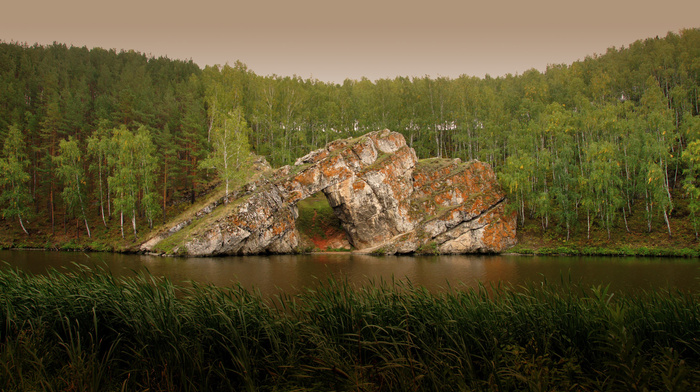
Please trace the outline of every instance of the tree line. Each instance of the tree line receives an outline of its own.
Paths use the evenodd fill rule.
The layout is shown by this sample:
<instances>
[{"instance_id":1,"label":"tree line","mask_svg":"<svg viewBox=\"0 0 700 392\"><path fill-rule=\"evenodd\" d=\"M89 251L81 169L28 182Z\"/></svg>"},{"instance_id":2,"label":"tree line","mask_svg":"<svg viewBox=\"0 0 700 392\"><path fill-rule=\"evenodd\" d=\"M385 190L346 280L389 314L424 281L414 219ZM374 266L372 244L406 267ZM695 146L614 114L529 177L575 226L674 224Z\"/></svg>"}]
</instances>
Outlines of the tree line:
<instances>
[{"instance_id":1,"label":"tree line","mask_svg":"<svg viewBox=\"0 0 700 392\"><path fill-rule=\"evenodd\" d=\"M493 165L523 223L527 217L538 219L544 229L556 224L568 233L579 227L589 233L595 225L610 232L617 224L628 228L627 219L634 211L643 212L650 231L659 218L671 236L669 217L674 207L674 194L689 198L691 218L697 224L700 211L700 183L696 180L700 158L700 29L688 29L659 38L646 39L567 65L551 65L543 72L532 70L502 77L410 78L346 80L340 84L278 75L260 76L241 63L200 68L192 62L149 57L139 53L68 47L58 44L45 47L0 43L0 130L4 143L3 165L22 167L17 176L4 175L2 200L6 209L11 200L24 200L34 216L53 222L57 210L88 222L87 216L100 216L106 223L113 209L133 222L152 222L160 205L160 216L174 199L194 199L214 166L219 177L235 180L250 149L276 166L292 163L296 158L335 139L387 128L402 133L421 159L431 156L482 160ZM116 162L90 148L90 140L111 140L128 132L154 145L135 177L123 177L134 187L119 191ZM79 149L84 185L73 179L75 172L66 169L70 142ZM16 196L13 186L20 183L28 192ZM235 159L231 169L220 170L228 159ZM21 141L9 137L18 129ZM12 159L12 150L24 156ZM122 204L120 197L135 201Z\"/></svg>"},{"instance_id":2,"label":"tree line","mask_svg":"<svg viewBox=\"0 0 700 392\"><path fill-rule=\"evenodd\" d=\"M1 179L4 217L26 222L26 217L49 223L52 234L60 223L72 218L83 221L86 233L90 235L89 221L98 215L105 226L111 217L118 216L124 236L124 221L131 221L135 235L137 218L152 224L161 205L164 213L168 201L174 198L194 198L203 180L199 162L207 154L204 92L199 67L190 61L176 61L165 58L150 58L137 52L71 47L57 43L47 46L0 43L0 135L4 147L2 161L5 174Z\"/></svg>"}]
</instances>

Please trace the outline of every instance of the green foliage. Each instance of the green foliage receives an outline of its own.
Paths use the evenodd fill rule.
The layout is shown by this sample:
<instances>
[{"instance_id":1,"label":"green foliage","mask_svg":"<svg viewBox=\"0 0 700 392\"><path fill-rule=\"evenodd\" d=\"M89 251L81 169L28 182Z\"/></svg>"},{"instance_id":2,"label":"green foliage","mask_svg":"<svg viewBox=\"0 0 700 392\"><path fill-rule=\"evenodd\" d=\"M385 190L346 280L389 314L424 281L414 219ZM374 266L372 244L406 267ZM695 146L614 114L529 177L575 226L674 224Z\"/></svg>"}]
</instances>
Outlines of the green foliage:
<instances>
[{"instance_id":1,"label":"green foliage","mask_svg":"<svg viewBox=\"0 0 700 392\"><path fill-rule=\"evenodd\" d=\"M227 134L237 139L232 144L266 157L275 166L293 163L297 158L336 139L353 137L385 127L401 133L420 158L439 157L483 160L494 167L523 225L527 218L536 218L544 230L565 229L568 237L584 226L588 235L595 225L610 232L642 210L650 232L662 216L669 234L673 233L669 218L675 214L672 192L681 188L681 174L689 162L681 158L684 150L700 137L697 60L700 56L700 29L688 29L659 38L645 39L569 65L553 65L543 72L533 70L497 78L460 77L455 79L422 77L369 80L347 80L341 85L296 77L258 76L242 63L199 69L195 63L148 57L138 53L68 47L64 45L34 46L0 43L0 134L8 130L11 123L23 130L26 155L25 172L30 169L32 178L29 194L36 198L33 207L46 222L64 208L54 195L61 192L54 157L58 155L59 141L70 137L88 146L83 169L91 168L85 185L95 193L86 196L85 205L99 205L105 227L112 206L134 217L132 204L152 225L158 193L164 217L168 204L188 199L192 204L209 181L207 170L225 145L215 139L231 127L246 130ZM146 194L126 190L127 179L111 184L106 179L125 176L121 166L115 166L118 146L97 146L112 137L107 130L122 127L133 133L143 125L149 130L155 163L142 161L138 177L150 177ZM218 177L230 181L239 171L224 170Z\"/></svg>"},{"instance_id":2,"label":"green foliage","mask_svg":"<svg viewBox=\"0 0 700 392\"><path fill-rule=\"evenodd\" d=\"M216 111L211 115L215 117L212 121L211 139L213 150L208 157L199 164L203 168L215 168L225 185L225 196L228 200L231 188L241 186L249 176L252 159L248 138L249 129L240 109L238 108L225 114Z\"/></svg>"},{"instance_id":3,"label":"green foliage","mask_svg":"<svg viewBox=\"0 0 700 392\"><path fill-rule=\"evenodd\" d=\"M97 241L93 241L88 244L89 251L90 250L96 252L110 252L114 251L113 247L109 245L102 242Z\"/></svg>"},{"instance_id":4,"label":"green foliage","mask_svg":"<svg viewBox=\"0 0 700 392\"><path fill-rule=\"evenodd\" d=\"M158 209L157 198L154 189L156 161L154 155L154 146L151 140L150 131L142 126L135 134L123 126L113 130L112 143L115 149L109 164L113 169L113 173L108 179L108 183L113 196L114 209L119 212L122 231L122 237L124 237L123 226L124 214L130 215L135 238L137 236L136 217L139 202L150 223Z\"/></svg>"},{"instance_id":5,"label":"green foliage","mask_svg":"<svg viewBox=\"0 0 700 392\"><path fill-rule=\"evenodd\" d=\"M85 250L85 246L72 240L68 240L70 241L61 244L59 248L59 250L64 251L83 251Z\"/></svg>"},{"instance_id":6,"label":"green foliage","mask_svg":"<svg viewBox=\"0 0 700 392\"><path fill-rule=\"evenodd\" d=\"M0 271L1 302L0 320L0 381L4 390L119 390L361 390L384 391L409 390L692 390L700 381L700 346L696 338L700 328L700 302L696 293L660 290L636 294L619 295L602 286L584 287L570 282L534 284L516 288L503 285L434 293L406 282L378 282L357 288L339 280L329 280L294 296L282 295L270 301L240 287L222 288L197 285L182 287L149 275L118 279L105 271L85 269L64 275L53 270L44 276L31 276L8 269Z\"/></svg>"},{"instance_id":7,"label":"green foliage","mask_svg":"<svg viewBox=\"0 0 700 392\"><path fill-rule=\"evenodd\" d=\"M417 250L416 248L416 254L439 254L438 249L438 244L435 242L430 242L420 246Z\"/></svg>"},{"instance_id":8,"label":"green foliage","mask_svg":"<svg viewBox=\"0 0 700 392\"><path fill-rule=\"evenodd\" d=\"M85 211L85 197L84 190L86 186L86 181L83 168L84 158L81 150L78 145L78 142L71 137L69 139L60 141L59 146L59 154L54 158L56 163L56 172L63 182L64 186L61 195L66 204L69 213L85 221L87 231L89 238L91 235Z\"/></svg>"},{"instance_id":9,"label":"green foliage","mask_svg":"<svg viewBox=\"0 0 700 392\"><path fill-rule=\"evenodd\" d=\"M152 142L151 133L148 128L141 126L134 136L135 159L138 172L138 180L141 206L149 223L149 227L153 227L153 221L158 210L158 197L155 191L156 175L158 164L155 154L156 145Z\"/></svg>"},{"instance_id":10,"label":"green foliage","mask_svg":"<svg viewBox=\"0 0 700 392\"><path fill-rule=\"evenodd\" d=\"M373 249L370 253L371 255L376 256L383 256L388 255L386 254L390 252L384 247L380 247Z\"/></svg>"},{"instance_id":11,"label":"green foliage","mask_svg":"<svg viewBox=\"0 0 700 392\"><path fill-rule=\"evenodd\" d=\"M32 199L29 189L26 185L30 178L29 174L27 170L29 163L25 152L23 135L18 126L14 125L10 127L3 145L3 154L0 160L0 171L3 173L0 176L0 186L4 188L0 194L0 202L3 206L3 216L5 219L12 218L17 218L23 231L28 234L23 222L31 213L31 203Z\"/></svg>"},{"instance_id":12,"label":"green foliage","mask_svg":"<svg viewBox=\"0 0 700 392\"><path fill-rule=\"evenodd\" d=\"M100 205L100 213L104 226L107 227L105 208L108 190L107 184L107 180L111 172L110 163L114 161L112 156L115 152L115 149L110 132L107 128L107 121L101 120L99 127L87 140L87 155L91 159L89 169L96 178L97 185L94 189ZM110 205L107 205L107 215L109 215L109 209Z\"/></svg>"},{"instance_id":13,"label":"green foliage","mask_svg":"<svg viewBox=\"0 0 700 392\"><path fill-rule=\"evenodd\" d=\"M42 221L53 221L55 216L72 207L61 197L57 196L63 189L54 159L59 154L59 141L72 137L82 147L83 171L93 166L82 190L94 190L95 194L85 194L84 205L92 205L98 198L101 210L109 210L106 179L110 174L106 169L105 151L97 152L93 141L91 153L88 139L92 132L99 139L103 138L103 131L123 125L135 130L142 124L153 129L163 129L166 125L176 133L171 140L181 150L192 156L202 155L203 144L187 143L187 138L206 131L202 90L190 83L191 77L202 73L195 63L152 58L135 52L119 52L97 48L90 50L58 44L46 46L30 46L0 42L0 112L0 134L3 140L10 124L16 124L24 136L26 158L32 181L24 188L35 200L25 203L28 209L37 211L39 226L43 229ZM191 186L184 178L186 173L178 173L180 177L172 182L181 184L181 191ZM192 159L184 156L176 161L184 166ZM87 208L88 221L92 218L92 209ZM103 220L106 226L109 213L105 211ZM154 175L161 170L157 166Z\"/></svg>"},{"instance_id":14,"label":"green foliage","mask_svg":"<svg viewBox=\"0 0 700 392\"><path fill-rule=\"evenodd\" d=\"M309 237L325 239L327 230L342 231L341 223L340 222L325 196L320 192L297 203L298 213L298 217L296 221L296 226L300 233Z\"/></svg>"},{"instance_id":15,"label":"green foliage","mask_svg":"<svg viewBox=\"0 0 700 392\"><path fill-rule=\"evenodd\" d=\"M136 218L136 200L138 189L138 185L136 179L138 167L135 158L135 147L133 141L134 135L125 127L123 126L113 131L113 141L115 148L115 154L111 156L112 160L109 164L114 168L113 173L108 179L108 183L113 196L113 202L115 209L120 215L120 222L122 237L124 237L124 214L131 214L134 220L133 224L134 234L136 238L135 216Z\"/></svg>"},{"instance_id":16,"label":"green foliage","mask_svg":"<svg viewBox=\"0 0 700 392\"><path fill-rule=\"evenodd\" d=\"M690 199L688 206L690 212L691 220L695 231L696 239L698 236L698 231L700 227L700 183L698 182L700 179L700 140L695 140L687 146L682 155L682 159L686 165L684 172L683 188Z\"/></svg>"}]
</instances>

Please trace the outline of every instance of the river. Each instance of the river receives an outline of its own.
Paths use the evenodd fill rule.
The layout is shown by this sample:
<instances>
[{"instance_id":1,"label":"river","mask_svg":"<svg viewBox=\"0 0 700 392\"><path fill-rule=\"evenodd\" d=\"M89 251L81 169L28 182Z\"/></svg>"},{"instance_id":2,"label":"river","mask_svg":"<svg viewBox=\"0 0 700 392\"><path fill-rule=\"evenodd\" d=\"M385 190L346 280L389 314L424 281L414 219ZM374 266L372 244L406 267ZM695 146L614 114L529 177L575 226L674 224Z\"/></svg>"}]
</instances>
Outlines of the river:
<instances>
[{"instance_id":1,"label":"river","mask_svg":"<svg viewBox=\"0 0 700 392\"><path fill-rule=\"evenodd\" d=\"M0 250L0 268L16 268L34 274L43 274L51 268L61 271L75 270L78 264L107 269L116 276L131 276L146 270L156 276L165 277L178 284L187 285L192 281L219 286L229 286L239 283L246 288L258 290L266 296L283 291L290 294L333 277L345 278L356 286L379 280L409 280L415 285L421 285L432 291L441 291L447 288L475 287L480 283L487 285L505 283L517 286L548 281L557 284L563 279L586 286L609 285L612 291L630 292L660 288L670 288L700 292L700 260L676 258L584 257L550 257L503 255L415 256L380 257L347 253L200 258L176 258L126 254L34 251L30 250Z\"/></svg>"}]
</instances>

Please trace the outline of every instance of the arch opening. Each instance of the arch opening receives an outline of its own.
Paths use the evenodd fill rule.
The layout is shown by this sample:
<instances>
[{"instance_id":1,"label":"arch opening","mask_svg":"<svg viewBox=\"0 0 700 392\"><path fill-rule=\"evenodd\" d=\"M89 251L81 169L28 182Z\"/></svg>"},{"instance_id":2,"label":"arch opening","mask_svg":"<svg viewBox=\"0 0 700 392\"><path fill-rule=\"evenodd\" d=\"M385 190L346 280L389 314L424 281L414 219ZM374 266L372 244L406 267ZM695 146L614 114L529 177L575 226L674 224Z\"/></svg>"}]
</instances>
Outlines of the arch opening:
<instances>
[{"instance_id":1,"label":"arch opening","mask_svg":"<svg viewBox=\"0 0 700 392\"><path fill-rule=\"evenodd\" d=\"M300 247L303 249L311 249L315 251L350 251L352 248L347 234L342 225L342 223L329 203L324 193L320 191L311 196L297 202L298 216L296 220L296 227L300 235Z\"/></svg>"}]
</instances>

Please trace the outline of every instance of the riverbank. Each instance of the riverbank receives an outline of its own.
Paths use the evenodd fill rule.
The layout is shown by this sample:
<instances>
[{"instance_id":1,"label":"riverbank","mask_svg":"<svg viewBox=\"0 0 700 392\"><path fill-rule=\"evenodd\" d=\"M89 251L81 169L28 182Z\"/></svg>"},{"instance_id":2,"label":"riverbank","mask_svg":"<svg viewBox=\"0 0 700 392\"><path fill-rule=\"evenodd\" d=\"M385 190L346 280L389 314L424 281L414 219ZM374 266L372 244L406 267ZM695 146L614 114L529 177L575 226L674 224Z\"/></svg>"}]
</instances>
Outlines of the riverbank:
<instances>
[{"instance_id":1,"label":"riverbank","mask_svg":"<svg viewBox=\"0 0 700 392\"><path fill-rule=\"evenodd\" d=\"M682 205L678 212L669 218L673 235L669 234L661 218L653 220L652 228L650 232L647 223L642 216L632 216L628 218L627 225L621 222L609 233L604 229L594 226L589 234L585 227L580 226L571 231L568 240L566 231L562 228L554 225L544 228L541 221L529 220L518 229L518 244L507 252L526 255L564 255L587 256L626 256L649 257L700 257L700 245L688 216L683 214Z\"/></svg>"},{"instance_id":2,"label":"riverbank","mask_svg":"<svg viewBox=\"0 0 700 392\"><path fill-rule=\"evenodd\" d=\"M567 241L565 236L557 233L549 233L536 229L518 234L518 244L502 254L505 255L534 255L547 256L552 255L575 256L626 256L649 257L679 257L700 258L700 246L696 241L685 236L669 237L666 233L632 234L623 237L621 243L616 240L608 240L602 237L606 234L594 232L596 239L571 238ZM138 242L123 240L106 240L99 238L72 238L62 235L33 238L16 233L17 237L0 234L0 249L46 250L53 251L80 251L136 253ZM300 250L303 253L331 254L336 253L347 253L372 254L354 250L347 245L335 249L329 246L323 247L316 245L327 243L327 237L314 240L307 238L306 247ZM339 242L343 239L336 235L333 240ZM422 254L433 254L427 251Z\"/></svg>"},{"instance_id":3,"label":"riverbank","mask_svg":"<svg viewBox=\"0 0 700 392\"><path fill-rule=\"evenodd\" d=\"M681 247L655 246L650 244L642 245L622 245L608 244L600 245L581 243L573 243L569 241L556 241L543 245L538 241L523 237L528 243L520 244L501 254L516 256L600 256L623 257L673 257L700 258L700 248L693 244ZM47 251L85 252L100 252L139 253L131 245L121 246L115 246L97 241L85 242L70 240L65 242L51 241L50 245L43 247L41 242L8 242L0 243L0 249L36 250ZM325 250L315 247L310 247L300 252L306 254L348 254L373 255L373 253L344 248L333 249L329 247ZM417 254L430 255L434 253L426 252Z\"/></svg>"},{"instance_id":4,"label":"riverbank","mask_svg":"<svg viewBox=\"0 0 700 392\"><path fill-rule=\"evenodd\" d=\"M12 271L0 271L0 286L3 291L0 321L0 387L4 390L54 389L95 390L296 390L300 391L343 390L389 391L400 390L670 390L689 391L700 382L700 299L697 294L656 290L635 295L612 295L606 288L531 284L517 289L505 286L452 291L436 295L409 284L383 282L359 287L335 279L296 295L280 295L272 302L240 287L226 289L207 286L181 287L150 275L122 279L99 271L85 269L71 274L52 273L46 276L31 276Z\"/></svg>"}]
</instances>

